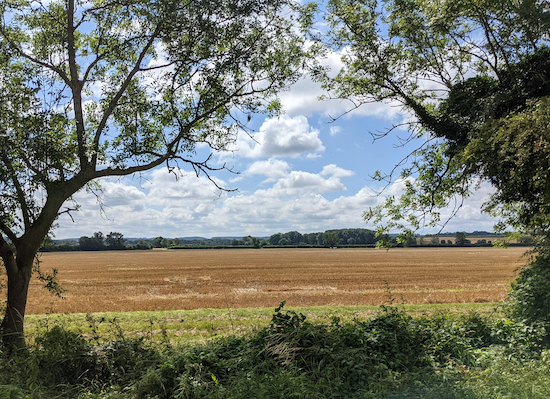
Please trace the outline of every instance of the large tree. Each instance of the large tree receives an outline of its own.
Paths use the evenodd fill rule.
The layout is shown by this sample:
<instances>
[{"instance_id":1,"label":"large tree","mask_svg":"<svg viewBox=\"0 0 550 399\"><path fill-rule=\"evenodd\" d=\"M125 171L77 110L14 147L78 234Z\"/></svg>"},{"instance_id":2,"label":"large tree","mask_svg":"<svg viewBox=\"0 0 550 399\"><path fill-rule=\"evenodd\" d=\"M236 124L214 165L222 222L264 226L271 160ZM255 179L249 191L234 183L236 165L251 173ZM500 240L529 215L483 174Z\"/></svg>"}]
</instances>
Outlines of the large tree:
<instances>
[{"instance_id":1,"label":"large tree","mask_svg":"<svg viewBox=\"0 0 550 399\"><path fill-rule=\"evenodd\" d=\"M372 102L384 101L401 104L405 112L413 116L407 124L413 138L420 138L421 143L405 161L405 169L375 175L381 180L404 179L406 186L402 196L389 198L381 205L366 212L365 217L384 227L411 231L422 226L444 226L440 211L455 204L455 212L482 181L493 185L495 192L484 209L502 217L502 225L526 231L536 229L544 236L550 236L549 132L548 127L550 92L550 9L549 2L530 0L475 0L471 1L391 0L384 1L368 0L353 1L330 0L328 19L331 25L330 45L343 54L344 67L335 78L325 80L326 87L337 97L351 99L357 107Z\"/></svg>"},{"instance_id":2,"label":"large tree","mask_svg":"<svg viewBox=\"0 0 550 399\"><path fill-rule=\"evenodd\" d=\"M411 236L414 230L424 226L444 226L447 219L441 217L441 210L455 205L453 215L469 195L484 182L493 186L494 193L485 204L483 210L500 218L497 230L510 228L537 238L536 259L522 270L512 287L513 315L524 321L543 323L550 335L550 5L546 0L389 0L379 3L375 0L330 0L328 18L331 25L331 45L343 53L344 67L334 79L325 78L326 85L335 96L351 99L359 107L368 102L383 101L398 102L412 117L408 123L412 138L420 138L421 145L411 153L399 174L376 174L382 180L400 178L406 182L402 196L387 198L381 205L367 210L365 218L378 224L382 231L393 228L403 230L402 241Z\"/></svg>"},{"instance_id":3,"label":"large tree","mask_svg":"<svg viewBox=\"0 0 550 399\"><path fill-rule=\"evenodd\" d=\"M309 21L292 0L54 0L46 2L26 0L0 0L0 255L7 273L7 306L1 329L3 341L18 345L24 344L23 326L28 289L37 251L60 214L73 212L78 207L71 200L75 193L100 178L138 173L163 165L172 169L184 163L207 175L214 169L208 156L199 159L195 150L197 144L206 144L213 150L222 150L233 141L238 130L245 129L252 113L265 112L276 114L280 109L276 94L296 80L307 56L300 23Z\"/></svg>"}]
</instances>

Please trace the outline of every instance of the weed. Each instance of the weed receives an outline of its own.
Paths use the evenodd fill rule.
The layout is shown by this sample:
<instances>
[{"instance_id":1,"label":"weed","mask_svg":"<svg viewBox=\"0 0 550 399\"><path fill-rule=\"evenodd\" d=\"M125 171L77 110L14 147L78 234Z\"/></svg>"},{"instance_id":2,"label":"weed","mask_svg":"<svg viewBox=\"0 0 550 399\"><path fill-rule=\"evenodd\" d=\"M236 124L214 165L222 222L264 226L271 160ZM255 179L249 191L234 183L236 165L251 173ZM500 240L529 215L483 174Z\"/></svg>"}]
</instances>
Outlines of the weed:
<instances>
[{"instance_id":1,"label":"weed","mask_svg":"<svg viewBox=\"0 0 550 399\"><path fill-rule=\"evenodd\" d=\"M545 348L545 331L510 320L475 312L462 315L437 314L412 317L401 307L385 304L373 318L362 320L344 320L333 315L330 321L312 322L302 312L285 309L284 301L275 311L266 326L241 336L222 337L197 345L156 344L145 338L129 338L118 318L87 315L91 333L87 336L49 324L40 331L24 357L8 359L0 356L0 398L48 398L52 395L82 399L193 399L197 398L252 399L290 398L395 399L494 399L508 397L545 398L550 394L550 354ZM115 338L105 341L104 328ZM209 325L216 326L215 318L204 318ZM235 323L241 315L240 311L233 314ZM149 328L152 332L154 322L149 318ZM188 322L180 317L180 324Z\"/></svg>"}]
</instances>

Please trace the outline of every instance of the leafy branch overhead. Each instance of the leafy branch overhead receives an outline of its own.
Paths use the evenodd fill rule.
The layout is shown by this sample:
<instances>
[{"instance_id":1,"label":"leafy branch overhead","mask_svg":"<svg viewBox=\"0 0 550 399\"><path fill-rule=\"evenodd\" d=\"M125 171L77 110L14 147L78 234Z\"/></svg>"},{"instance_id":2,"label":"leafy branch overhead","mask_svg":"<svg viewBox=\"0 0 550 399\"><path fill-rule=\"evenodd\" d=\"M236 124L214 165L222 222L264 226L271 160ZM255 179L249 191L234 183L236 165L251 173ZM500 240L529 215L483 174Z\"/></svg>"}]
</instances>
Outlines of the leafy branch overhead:
<instances>
[{"instance_id":1,"label":"leafy branch overhead","mask_svg":"<svg viewBox=\"0 0 550 399\"><path fill-rule=\"evenodd\" d=\"M405 186L401 196L387 198L384 204L366 211L365 218L381 226L382 231L389 229L413 230L425 226L439 226L442 230L448 219L442 218L441 209L451 206L451 218L466 198L484 182L489 182L496 192L485 205L484 210L501 217L502 225L525 231L537 230L544 235L550 235L548 223L550 188L548 184L548 99L550 95L550 69L549 56L550 8L547 2L482 0L471 2L456 1L422 2L413 0L380 2L368 0L353 2L334 0L329 2L330 45L343 54L344 67L335 78L325 77L325 85L335 97L351 99L356 107L375 101L399 102L414 119L408 124L413 136L425 139L420 148L412 153L399 176ZM379 174L380 179L394 181L396 177Z\"/></svg>"}]
</instances>

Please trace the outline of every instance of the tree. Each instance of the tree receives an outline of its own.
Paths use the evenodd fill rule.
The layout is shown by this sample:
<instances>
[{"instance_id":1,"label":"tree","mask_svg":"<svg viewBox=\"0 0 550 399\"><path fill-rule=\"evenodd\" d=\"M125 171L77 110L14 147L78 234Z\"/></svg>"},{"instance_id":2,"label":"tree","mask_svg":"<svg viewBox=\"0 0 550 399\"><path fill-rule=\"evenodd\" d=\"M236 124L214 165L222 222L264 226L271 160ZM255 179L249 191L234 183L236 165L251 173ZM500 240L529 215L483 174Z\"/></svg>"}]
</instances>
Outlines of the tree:
<instances>
[{"instance_id":1,"label":"tree","mask_svg":"<svg viewBox=\"0 0 550 399\"><path fill-rule=\"evenodd\" d=\"M457 232L455 236L456 237L455 244L455 245L460 246L465 246L470 244L471 243L470 240L467 240L467 236L466 233L462 232Z\"/></svg>"},{"instance_id":2,"label":"tree","mask_svg":"<svg viewBox=\"0 0 550 399\"><path fill-rule=\"evenodd\" d=\"M243 240L245 245L249 245L257 249L261 248L262 247L261 240L258 238L250 236L245 236L247 237L243 237Z\"/></svg>"},{"instance_id":3,"label":"tree","mask_svg":"<svg viewBox=\"0 0 550 399\"><path fill-rule=\"evenodd\" d=\"M86 236L80 237L79 242L79 246L81 250L88 251L95 251L105 249L105 239L103 233L99 232L95 232L91 238Z\"/></svg>"},{"instance_id":4,"label":"tree","mask_svg":"<svg viewBox=\"0 0 550 399\"><path fill-rule=\"evenodd\" d=\"M269 241L270 245L279 245L279 243L282 238L282 234L281 233L277 233L270 236Z\"/></svg>"},{"instance_id":5,"label":"tree","mask_svg":"<svg viewBox=\"0 0 550 399\"><path fill-rule=\"evenodd\" d=\"M147 250L152 248L151 244L145 240L140 240L132 247L131 248L139 250Z\"/></svg>"},{"instance_id":6,"label":"tree","mask_svg":"<svg viewBox=\"0 0 550 399\"><path fill-rule=\"evenodd\" d=\"M387 220L386 229L415 230L422 226L444 227L446 220L441 220L440 210L456 204L452 215L460 208L463 200L484 181L491 183L497 191L485 205L485 211L502 216L502 227L509 225L521 230L539 230L543 236L549 236L548 214L550 210L549 153L546 135L550 108L550 83L549 39L550 15L548 2L479 0L475 2L447 1L386 0L381 8L375 0L356 1L333 0L329 2L330 44L336 49L344 51L343 61L345 66L334 79L325 76L325 85L337 97L351 99L357 107L369 102L388 101L401 103L405 111L413 114L415 118L409 125L411 138L428 138L406 159L408 163L398 176L407 185L402 196L386 198L385 203L366 212L365 218L379 224ZM377 173L376 178L390 183L396 176L392 173Z\"/></svg>"},{"instance_id":7,"label":"tree","mask_svg":"<svg viewBox=\"0 0 550 399\"><path fill-rule=\"evenodd\" d=\"M153 248L159 248L163 247L163 243L167 242L166 241L166 239L160 236L155 238L154 238L151 243L151 244Z\"/></svg>"},{"instance_id":8,"label":"tree","mask_svg":"<svg viewBox=\"0 0 550 399\"><path fill-rule=\"evenodd\" d=\"M328 231L323 234L323 245L326 247L331 248L335 247L338 243L339 239L337 232L333 232Z\"/></svg>"},{"instance_id":9,"label":"tree","mask_svg":"<svg viewBox=\"0 0 550 399\"><path fill-rule=\"evenodd\" d=\"M441 209L454 206L452 218L465 199L484 182L491 184L495 191L483 207L484 211L501 219L494 229L500 233L508 228L536 238L538 256L519 273L511 295L515 302L515 316L522 320L541 323L550 330L550 199L550 138L547 131L550 121L550 3L543 1L488 0L452 1L386 0L381 8L375 0L354 1L330 0L329 5L330 43L334 48L345 51L343 61L345 66L333 80L325 75L325 85L337 97L351 99L357 107L369 102L386 101L399 102L414 118L409 124L411 138L426 138L400 165L406 164L397 177L405 181L405 190L400 197L387 197L384 203L365 212L365 219L380 225L380 232L397 229L411 232L423 226L444 228L447 220L441 220ZM395 179L398 167L388 174L376 173L377 179L389 183Z\"/></svg>"},{"instance_id":10,"label":"tree","mask_svg":"<svg viewBox=\"0 0 550 399\"><path fill-rule=\"evenodd\" d=\"M36 253L57 218L78 208L72 199L74 194L84 188L97 191L96 181L102 178L140 173L162 165L175 174L179 165L187 165L210 178L210 173L221 168L212 166L209 155L196 151L197 144L209 146L212 151L222 151L233 141L238 130L245 129L252 113L265 112L274 116L280 109L277 93L298 79L307 55L300 25L311 21L292 0L203 0L182 2L169 0L81 0L23 1L1 1L0 40L0 253L8 278L6 314L0 327L4 343L14 346L24 345L23 327L29 282Z\"/></svg>"},{"instance_id":11,"label":"tree","mask_svg":"<svg viewBox=\"0 0 550 399\"><path fill-rule=\"evenodd\" d=\"M125 241L123 234L116 232L110 232L105 238L105 242L107 247L110 249L124 249L126 246Z\"/></svg>"}]
</instances>

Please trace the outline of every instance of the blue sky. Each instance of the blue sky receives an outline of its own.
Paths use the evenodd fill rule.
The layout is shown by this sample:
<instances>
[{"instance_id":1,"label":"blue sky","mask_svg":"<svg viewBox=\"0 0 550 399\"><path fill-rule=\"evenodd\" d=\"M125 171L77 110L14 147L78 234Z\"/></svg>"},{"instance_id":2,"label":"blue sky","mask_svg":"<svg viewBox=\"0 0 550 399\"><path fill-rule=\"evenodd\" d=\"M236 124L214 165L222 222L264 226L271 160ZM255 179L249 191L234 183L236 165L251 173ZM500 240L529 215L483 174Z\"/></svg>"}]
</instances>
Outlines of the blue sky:
<instances>
[{"instance_id":1,"label":"blue sky","mask_svg":"<svg viewBox=\"0 0 550 399\"><path fill-rule=\"evenodd\" d=\"M99 202L97 196L84 190L74 195L81 207L80 211L72 214L74 221L67 215L61 215L54 233L56 238L75 238L98 231L106 233L117 231L128 237L238 236L243 235L263 236L294 230L304 233L337 228L375 227L365 223L361 216L364 211L381 200L374 194L382 187L368 177L378 170L389 172L405 155L415 149L415 143L399 148L399 136L407 138L407 130L397 131L384 138L374 142L370 133L383 131L406 118L395 104L369 104L332 122L331 117L339 116L350 108L350 104L340 100L322 101L317 99L323 93L319 85L307 79L303 79L286 92L280 94L285 113L277 119L254 114L252 122L255 132L252 138L243 132L229 152L214 155L214 164L225 165L240 173L214 172L212 176L220 186L237 191L221 192L204 176L198 176L184 164L175 174L162 167L138 176L100 181L102 191ZM445 231L491 230L495 221L479 211L491 188L483 185L465 204L462 210L446 227ZM326 62L335 72L339 67L339 57L333 53ZM399 194L400 184L396 183L387 188L386 194ZM424 230L419 233L429 233L435 230Z\"/></svg>"}]
</instances>

